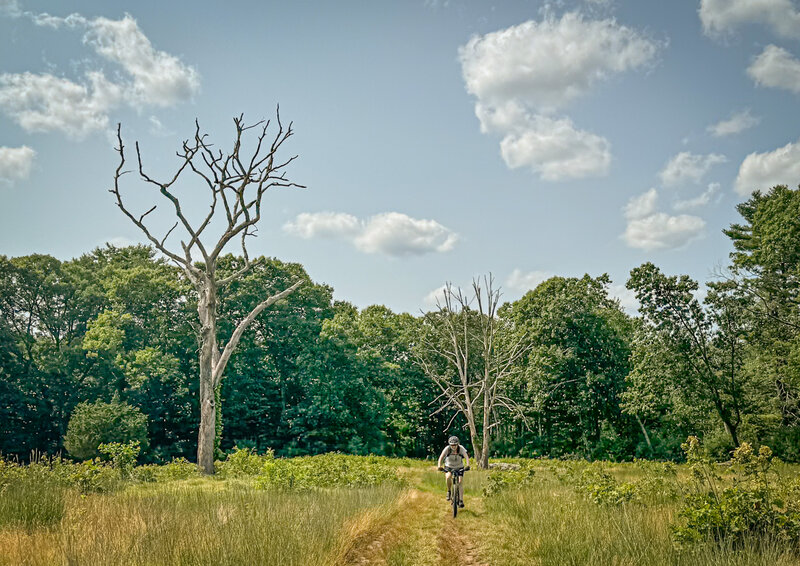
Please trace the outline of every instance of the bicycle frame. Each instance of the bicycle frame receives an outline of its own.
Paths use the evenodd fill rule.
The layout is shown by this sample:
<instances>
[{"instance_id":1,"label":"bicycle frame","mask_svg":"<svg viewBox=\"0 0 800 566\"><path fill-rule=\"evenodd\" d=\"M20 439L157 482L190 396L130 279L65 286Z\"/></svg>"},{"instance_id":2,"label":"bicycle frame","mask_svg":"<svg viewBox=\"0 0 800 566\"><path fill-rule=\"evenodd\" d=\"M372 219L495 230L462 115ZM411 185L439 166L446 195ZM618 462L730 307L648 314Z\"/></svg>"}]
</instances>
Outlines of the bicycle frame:
<instances>
[{"instance_id":1,"label":"bicycle frame","mask_svg":"<svg viewBox=\"0 0 800 566\"><path fill-rule=\"evenodd\" d=\"M445 466L443 472L452 474L451 500L454 519L457 515L461 500L460 489L459 489L462 482L464 474L470 467L454 469Z\"/></svg>"}]
</instances>

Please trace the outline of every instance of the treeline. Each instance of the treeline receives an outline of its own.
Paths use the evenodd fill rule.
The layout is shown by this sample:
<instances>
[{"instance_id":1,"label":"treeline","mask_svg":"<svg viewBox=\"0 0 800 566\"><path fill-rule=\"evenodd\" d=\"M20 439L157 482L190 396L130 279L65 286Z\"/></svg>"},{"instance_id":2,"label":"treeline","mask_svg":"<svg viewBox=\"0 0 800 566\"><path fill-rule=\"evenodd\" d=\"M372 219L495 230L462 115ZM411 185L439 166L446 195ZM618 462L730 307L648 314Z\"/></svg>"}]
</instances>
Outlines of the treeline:
<instances>
[{"instance_id":1,"label":"treeline","mask_svg":"<svg viewBox=\"0 0 800 566\"><path fill-rule=\"evenodd\" d=\"M507 330L528 342L526 354L501 387L516 410L503 413L500 426L493 430L492 454L615 459L680 457L680 444L690 434L701 436L712 453L725 458L738 443L768 444L785 460L800 461L800 192L777 187L738 206L743 220L726 231L732 242L731 264L700 293L701 285L684 275L667 276L649 262L633 270L627 284L641 301L640 317L629 317L608 293L608 277L551 278L497 312ZM83 441L95 430L123 430L142 443L142 459L156 463L180 456L195 460L198 418L197 305L183 274L145 246L106 247L66 262L44 255L0 259L0 453L25 459L34 451L83 457L93 452ZM455 433L466 439L463 417L448 411L435 412L441 403L440 392L420 367L426 326L437 323L436 311L420 316L394 313L380 304L361 310L335 299L331 286L309 283L262 314L245 333L226 370L218 394L218 448L222 453L236 445L288 456L336 451L418 457L436 456L446 434ZM300 265L266 259L244 278L225 287L220 296L220 341L225 342L238 322L266 295L307 274ZM220 262L220 272L235 272L243 260L230 255ZM455 371L442 362L441 372Z\"/></svg>"}]
</instances>

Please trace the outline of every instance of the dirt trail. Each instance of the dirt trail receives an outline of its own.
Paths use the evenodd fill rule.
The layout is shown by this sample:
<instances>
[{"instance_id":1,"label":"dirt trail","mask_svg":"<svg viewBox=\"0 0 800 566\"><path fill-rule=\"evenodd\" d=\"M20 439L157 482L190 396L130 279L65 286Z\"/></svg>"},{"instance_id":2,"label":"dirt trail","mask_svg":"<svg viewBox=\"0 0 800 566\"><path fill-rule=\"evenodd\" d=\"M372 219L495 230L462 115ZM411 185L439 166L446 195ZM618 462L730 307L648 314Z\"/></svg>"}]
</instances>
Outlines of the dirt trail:
<instances>
[{"instance_id":1,"label":"dirt trail","mask_svg":"<svg viewBox=\"0 0 800 566\"><path fill-rule=\"evenodd\" d=\"M358 518L349 528L346 537L347 542L331 563L335 566L434 566L460 564L467 566L490 566L481 547L483 535L492 529L487 520L482 497L466 496L467 507L459 513L458 518L453 519L451 509L444 500L443 492L432 492L412 487L404 492L392 508L366 514Z\"/></svg>"}]
</instances>

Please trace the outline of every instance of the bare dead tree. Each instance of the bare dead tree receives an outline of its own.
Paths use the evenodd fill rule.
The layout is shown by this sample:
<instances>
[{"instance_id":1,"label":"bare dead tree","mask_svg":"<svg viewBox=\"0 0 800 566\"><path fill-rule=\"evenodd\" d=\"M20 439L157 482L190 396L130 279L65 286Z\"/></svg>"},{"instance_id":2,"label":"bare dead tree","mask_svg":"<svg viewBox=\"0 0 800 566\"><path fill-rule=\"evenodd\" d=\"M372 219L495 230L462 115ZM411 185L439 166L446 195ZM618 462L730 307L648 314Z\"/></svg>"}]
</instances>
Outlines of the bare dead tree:
<instances>
[{"instance_id":1,"label":"bare dead tree","mask_svg":"<svg viewBox=\"0 0 800 566\"><path fill-rule=\"evenodd\" d=\"M277 111L277 131L269 135L270 120L246 126L242 115L234 118L235 140L230 154L215 149L196 121L193 140L185 140L177 154L180 162L176 172L166 180L155 180L145 172L138 141L135 145L139 179L157 190L166 200L178 221L159 238L146 221L157 205L136 216L124 203L120 187L126 160L120 124L117 131L119 163L114 176L114 186L110 191L115 197L117 206L144 234L154 247L179 266L193 286L197 297L199 361L200 421L198 437L197 463L203 473L214 474L215 408L215 391L221 382L225 368L246 329L261 312L276 302L286 297L303 284L302 278L280 292L264 299L239 323L224 346L218 342L218 295L221 288L245 276L259 260L251 262L246 246L248 237L253 237L262 214L262 201L267 190L276 187L304 187L287 179L285 171L296 155L282 161L277 158L280 148L293 134L292 123L285 128ZM199 223L190 221L185 214L175 190L177 181L188 171L210 192L210 210ZM217 261L227 245L236 238L240 239L244 263L240 270L223 276L217 273ZM242 148L243 137L251 129L258 129L254 150L244 156ZM178 226L184 233L178 252L167 242ZM206 232L213 223L221 225L223 232L216 240L205 241Z\"/></svg>"},{"instance_id":2,"label":"bare dead tree","mask_svg":"<svg viewBox=\"0 0 800 566\"><path fill-rule=\"evenodd\" d=\"M491 275L483 277L483 286L479 278L473 280L471 296L447 283L443 291L443 297L437 301L437 310L424 321L426 331L416 357L418 364L441 391L435 402L440 405L433 414L452 410L452 417L447 428L460 413L467 422L476 461L482 469L488 468L488 457L491 447L491 432L502 423L499 418L503 410L515 413L525 421L520 405L505 393L506 387L520 369L519 363L531 346L524 333L517 332L509 321L502 320L497 315L501 295L500 290L494 288L494 279Z\"/></svg>"}]
</instances>

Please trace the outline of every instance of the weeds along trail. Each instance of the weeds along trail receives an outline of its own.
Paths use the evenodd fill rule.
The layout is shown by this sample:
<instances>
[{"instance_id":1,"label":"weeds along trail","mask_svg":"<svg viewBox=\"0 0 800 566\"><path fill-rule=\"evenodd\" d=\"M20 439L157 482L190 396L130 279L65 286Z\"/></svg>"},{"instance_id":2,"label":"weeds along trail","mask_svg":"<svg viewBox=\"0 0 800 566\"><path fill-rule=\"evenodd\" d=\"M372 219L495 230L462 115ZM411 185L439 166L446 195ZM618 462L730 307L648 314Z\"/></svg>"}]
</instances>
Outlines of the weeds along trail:
<instances>
[{"instance_id":1,"label":"weeds along trail","mask_svg":"<svg viewBox=\"0 0 800 566\"><path fill-rule=\"evenodd\" d=\"M431 476L441 480L441 475L424 472L412 478L412 487L403 492L393 505L365 512L346 526L343 541L333 559L327 563L333 566L385 565L390 566L432 566L449 565L455 562L468 566L490 566L485 559L482 544L491 527L487 519L482 497L469 493L466 498L467 507L460 512L457 519L453 519L450 508L444 500L444 492L441 486L430 481Z\"/></svg>"}]
</instances>

